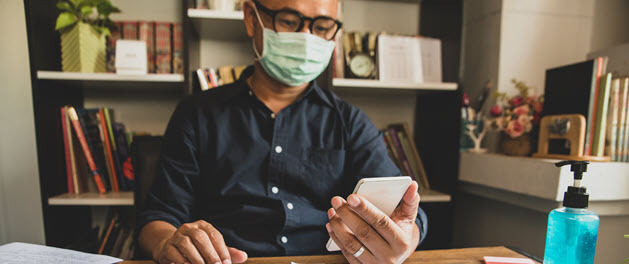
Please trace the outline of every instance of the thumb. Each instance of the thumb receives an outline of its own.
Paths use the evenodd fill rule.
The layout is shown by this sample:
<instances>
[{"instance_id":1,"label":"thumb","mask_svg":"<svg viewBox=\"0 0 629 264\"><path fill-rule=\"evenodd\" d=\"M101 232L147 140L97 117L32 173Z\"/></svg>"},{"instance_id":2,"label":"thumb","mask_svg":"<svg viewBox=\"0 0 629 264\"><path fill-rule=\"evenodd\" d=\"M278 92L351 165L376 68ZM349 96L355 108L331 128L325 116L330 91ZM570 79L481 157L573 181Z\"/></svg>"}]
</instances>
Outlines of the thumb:
<instances>
[{"instance_id":1,"label":"thumb","mask_svg":"<svg viewBox=\"0 0 629 264\"><path fill-rule=\"evenodd\" d=\"M247 260L248 256L246 252L236 249L237 248L228 247L228 250L229 252L233 263L243 263Z\"/></svg>"},{"instance_id":2,"label":"thumb","mask_svg":"<svg viewBox=\"0 0 629 264\"><path fill-rule=\"evenodd\" d=\"M418 183L414 180L409 187L404 195L402 200L398 207L395 210L393 216L399 219L400 218L414 220L417 215L418 208L420 197L418 193Z\"/></svg>"}]
</instances>

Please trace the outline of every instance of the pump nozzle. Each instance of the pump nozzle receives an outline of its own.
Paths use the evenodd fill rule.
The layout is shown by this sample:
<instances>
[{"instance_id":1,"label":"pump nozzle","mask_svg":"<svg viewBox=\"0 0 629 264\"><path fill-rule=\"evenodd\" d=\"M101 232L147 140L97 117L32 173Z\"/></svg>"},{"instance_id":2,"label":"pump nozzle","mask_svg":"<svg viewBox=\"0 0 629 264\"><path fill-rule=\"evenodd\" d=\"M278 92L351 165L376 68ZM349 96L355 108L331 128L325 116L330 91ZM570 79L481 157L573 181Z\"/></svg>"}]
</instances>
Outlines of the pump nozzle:
<instances>
[{"instance_id":1,"label":"pump nozzle","mask_svg":"<svg viewBox=\"0 0 629 264\"><path fill-rule=\"evenodd\" d=\"M590 162L588 161L575 161L571 160L569 161L563 161L555 163L556 168L557 167L561 167L567 165L571 165L571 171L574 172L574 176L575 180L581 180L583 176L583 172L587 172L587 167Z\"/></svg>"},{"instance_id":2,"label":"pump nozzle","mask_svg":"<svg viewBox=\"0 0 629 264\"><path fill-rule=\"evenodd\" d=\"M571 165L571 170L574 174L574 185L568 187L568 191L564 193L564 198L563 205L567 207L578 208L586 208L588 204L589 196L586 192L586 188L581 186L581 181L583 177L583 172L587 172L587 167L590 162L588 161L574 161L563 161L555 163L555 167L561 167L567 165Z\"/></svg>"}]
</instances>

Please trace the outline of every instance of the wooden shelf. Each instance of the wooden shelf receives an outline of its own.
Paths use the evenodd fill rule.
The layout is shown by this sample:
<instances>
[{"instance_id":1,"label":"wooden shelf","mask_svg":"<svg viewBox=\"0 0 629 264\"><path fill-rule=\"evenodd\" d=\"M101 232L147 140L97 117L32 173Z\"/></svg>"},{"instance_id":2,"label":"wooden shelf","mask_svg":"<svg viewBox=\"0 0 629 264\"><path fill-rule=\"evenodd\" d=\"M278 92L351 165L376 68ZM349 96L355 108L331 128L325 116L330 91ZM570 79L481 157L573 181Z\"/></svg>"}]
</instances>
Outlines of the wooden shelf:
<instances>
[{"instance_id":1,"label":"wooden shelf","mask_svg":"<svg viewBox=\"0 0 629 264\"><path fill-rule=\"evenodd\" d=\"M187 12L188 18L192 19L193 24L196 31L201 39L207 39L209 38L225 40L244 40L248 39L243 21L244 17L243 11L222 11L206 9L188 9Z\"/></svg>"},{"instance_id":2,"label":"wooden shelf","mask_svg":"<svg viewBox=\"0 0 629 264\"><path fill-rule=\"evenodd\" d=\"M333 87L350 88L359 88L382 89L392 89L415 90L442 91L455 91L458 87L457 83L423 83L401 82L392 82L375 80L355 79L337 78L333 78Z\"/></svg>"},{"instance_id":3,"label":"wooden shelf","mask_svg":"<svg viewBox=\"0 0 629 264\"><path fill-rule=\"evenodd\" d=\"M450 202L451 200L451 195L434 190L425 190L420 193L420 205L421 203L442 202Z\"/></svg>"},{"instance_id":4,"label":"wooden shelf","mask_svg":"<svg viewBox=\"0 0 629 264\"><path fill-rule=\"evenodd\" d=\"M62 206L134 206L134 192L130 191L128 192L109 192L105 194L93 193L85 193L77 195L67 193L48 198L49 205Z\"/></svg>"},{"instance_id":5,"label":"wooden shelf","mask_svg":"<svg viewBox=\"0 0 629 264\"><path fill-rule=\"evenodd\" d=\"M49 71L37 71L37 75L38 79L47 80L56 80L79 81L105 81L138 82L169 82L182 83L185 77L181 74L156 74L134 75L124 75L112 73L89 73L71 72Z\"/></svg>"}]
</instances>

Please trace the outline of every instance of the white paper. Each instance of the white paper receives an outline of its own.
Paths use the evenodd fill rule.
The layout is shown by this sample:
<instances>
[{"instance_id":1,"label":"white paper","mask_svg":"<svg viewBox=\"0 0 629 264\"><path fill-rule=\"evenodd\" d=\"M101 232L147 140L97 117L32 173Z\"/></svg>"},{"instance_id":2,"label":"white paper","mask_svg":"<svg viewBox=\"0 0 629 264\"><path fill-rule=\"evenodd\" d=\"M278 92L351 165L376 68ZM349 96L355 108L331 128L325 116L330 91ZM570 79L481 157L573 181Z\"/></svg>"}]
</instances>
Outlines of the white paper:
<instances>
[{"instance_id":1,"label":"white paper","mask_svg":"<svg viewBox=\"0 0 629 264\"><path fill-rule=\"evenodd\" d=\"M94 264L109 264L121 262L121 259L103 255L91 254L71 250L31 244L16 242L0 246L0 263L7 264L27 263L32 264L85 264L89 263Z\"/></svg>"},{"instance_id":2,"label":"white paper","mask_svg":"<svg viewBox=\"0 0 629 264\"><path fill-rule=\"evenodd\" d=\"M421 46L421 55L423 78L423 82L433 82L438 83L442 82L442 69L441 46L441 41L438 39L424 37L420 37L419 39Z\"/></svg>"},{"instance_id":3,"label":"white paper","mask_svg":"<svg viewBox=\"0 0 629 264\"><path fill-rule=\"evenodd\" d=\"M419 38L406 36L398 36L382 34L378 38L378 66L379 80L384 81L394 81L419 83L423 82L423 73L422 66L421 47Z\"/></svg>"},{"instance_id":4,"label":"white paper","mask_svg":"<svg viewBox=\"0 0 629 264\"><path fill-rule=\"evenodd\" d=\"M494 263L504 263L523 264L534 264L534 263L531 259L521 258L517 258L497 257L492 257L486 256L484 257L485 263L489 264Z\"/></svg>"}]
</instances>

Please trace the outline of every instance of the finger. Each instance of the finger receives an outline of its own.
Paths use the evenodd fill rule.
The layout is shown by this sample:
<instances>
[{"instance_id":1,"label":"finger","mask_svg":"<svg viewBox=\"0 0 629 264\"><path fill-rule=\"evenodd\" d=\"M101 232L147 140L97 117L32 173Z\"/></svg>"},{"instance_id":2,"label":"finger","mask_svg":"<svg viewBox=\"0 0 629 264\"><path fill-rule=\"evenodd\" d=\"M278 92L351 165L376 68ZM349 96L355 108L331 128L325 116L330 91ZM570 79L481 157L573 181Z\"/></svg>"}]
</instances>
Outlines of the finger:
<instances>
[{"instance_id":1,"label":"finger","mask_svg":"<svg viewBox=\"0 0 629 264\"><path fill-rule=\"evenodd\" d=\"M333 204L339 208L330 210L332 214L336 213L344 225L348 227L354 235L360 242L377 255L386 255L392 249L388 242L384 240L382 236L368 223L355 212L350 207L347 203L342 203L341 198L333 200ZM340 206L337 205L341 202Z\"/></svg>"},{"instance_id":2,"label":"finger","mask_svg":"<svg viewBox=\"0 0 629 264\"><path fill-rule=\"evenodd\" d=\"M205 232L211 241L213 248L218 255L220 263L227 264L232 262L231 258L223 237L220 232L216 229L210 224L204 221L200 226ZM210 263L217 263L216 261Z\"/></svg>"},{"instance_id":3,"label":"finger","mask_svg":"<svg viewBox=\"0 0 629 264\"><path fill-rule=\"evenodd\" d=\"M169 244L165 247L164 251L165 255L164 253L159 259L156 260L161 264L182 263L188 262L187 261L187 259L181 254L177 248Z\"/></svg>"},{"instance_id":4,"label":"finger","mask_svg":"<svg viewBox=\"0 0 629 264\"><path fill-rule=\"evenodd\" d=\"M348 206L351 206L351 209L375 230L389 245L394 246L399 245L395 242L404 236L403 230L396 224L392 221L390 217L385 214L362 196L355 194L353 194L348 197ZM337 214L341 214L337 209Z\"/></svg>"},{"instance_id":5,"label":"finger","mask_svg":"<svg viewBox=\"0 0 629 264\"><path fill-rule=\"evenodd\" d=\"M173 236L171 243L187 260L193 264L203 264L205 263L202 256L201 256L196 247L193 243L191 238L180 233L176 232Z\"/></svg>"},{"instance_id":6,"label":"finger","mask_svg":"<svg viewBox=\"0 0 629 264\"><path fill-rule=\"evenodd\" d=\"M192 228L183 232L183 235L190 237L192 242L196 248L197 252L202 256L206 263L211 263L213 264L221 262L221 259L215 250L213 244L208 235L204 230L197 228Z\"/></svg>"},{"instance_id":7,"label":"finger","mask_svg":"<svg viewBox=\"0 0 629 264\"><path fill-rule=\"evenodd\" d=\"M326 223L326 228L328 231L330 238L338 245L341 250L342 254L343 254L350 264L359 264L361 263L357 258L353 256L353 254L348 252L335 234L331 228L329 222L327 225Z\"/></svg>"},{"instance_id":8,"label":"finger","mask_svg":"<svg viewBox=\"0 0 629 264\"><path fill-rule=\"evenodd\" d=\"M405 219L409 220L410 222L414 222L417 215L418 208L420 199L420 197L417 191L418 189L418 185L416 181L413 181L410 187L409 187L404 195L402 200L400 204L395 210L393 214L396 218Z\"/></svg>"},{"instance_id":9,"label":"finger","mask_svg":"<svg viewBox=\"0 0 629 264\"><path fill-rule=\"evenodd\" d=\"M243 263L248 260L248 256L246 252L236 249L237 248L228 247L228 250L231 257L233 263Z\"/></svg>"},{"instance_id":10,"label":"finger","mask_svg":"<svg viewBox=\"0 0 629 264\"><path fill-rule=\"evenodd\" d=\"M329 224L325 226L330 227L330 232L334 233L340 242L339 247L347 252L352 256L356 253L363 248L364 251L359 256L354 258L359 260L363 263L376 263L375 258L373 254L368 247L364 246L356 237L352 232L343 222L338 216L333 216L330 220Z\"/></svg>"}]
</instances>

